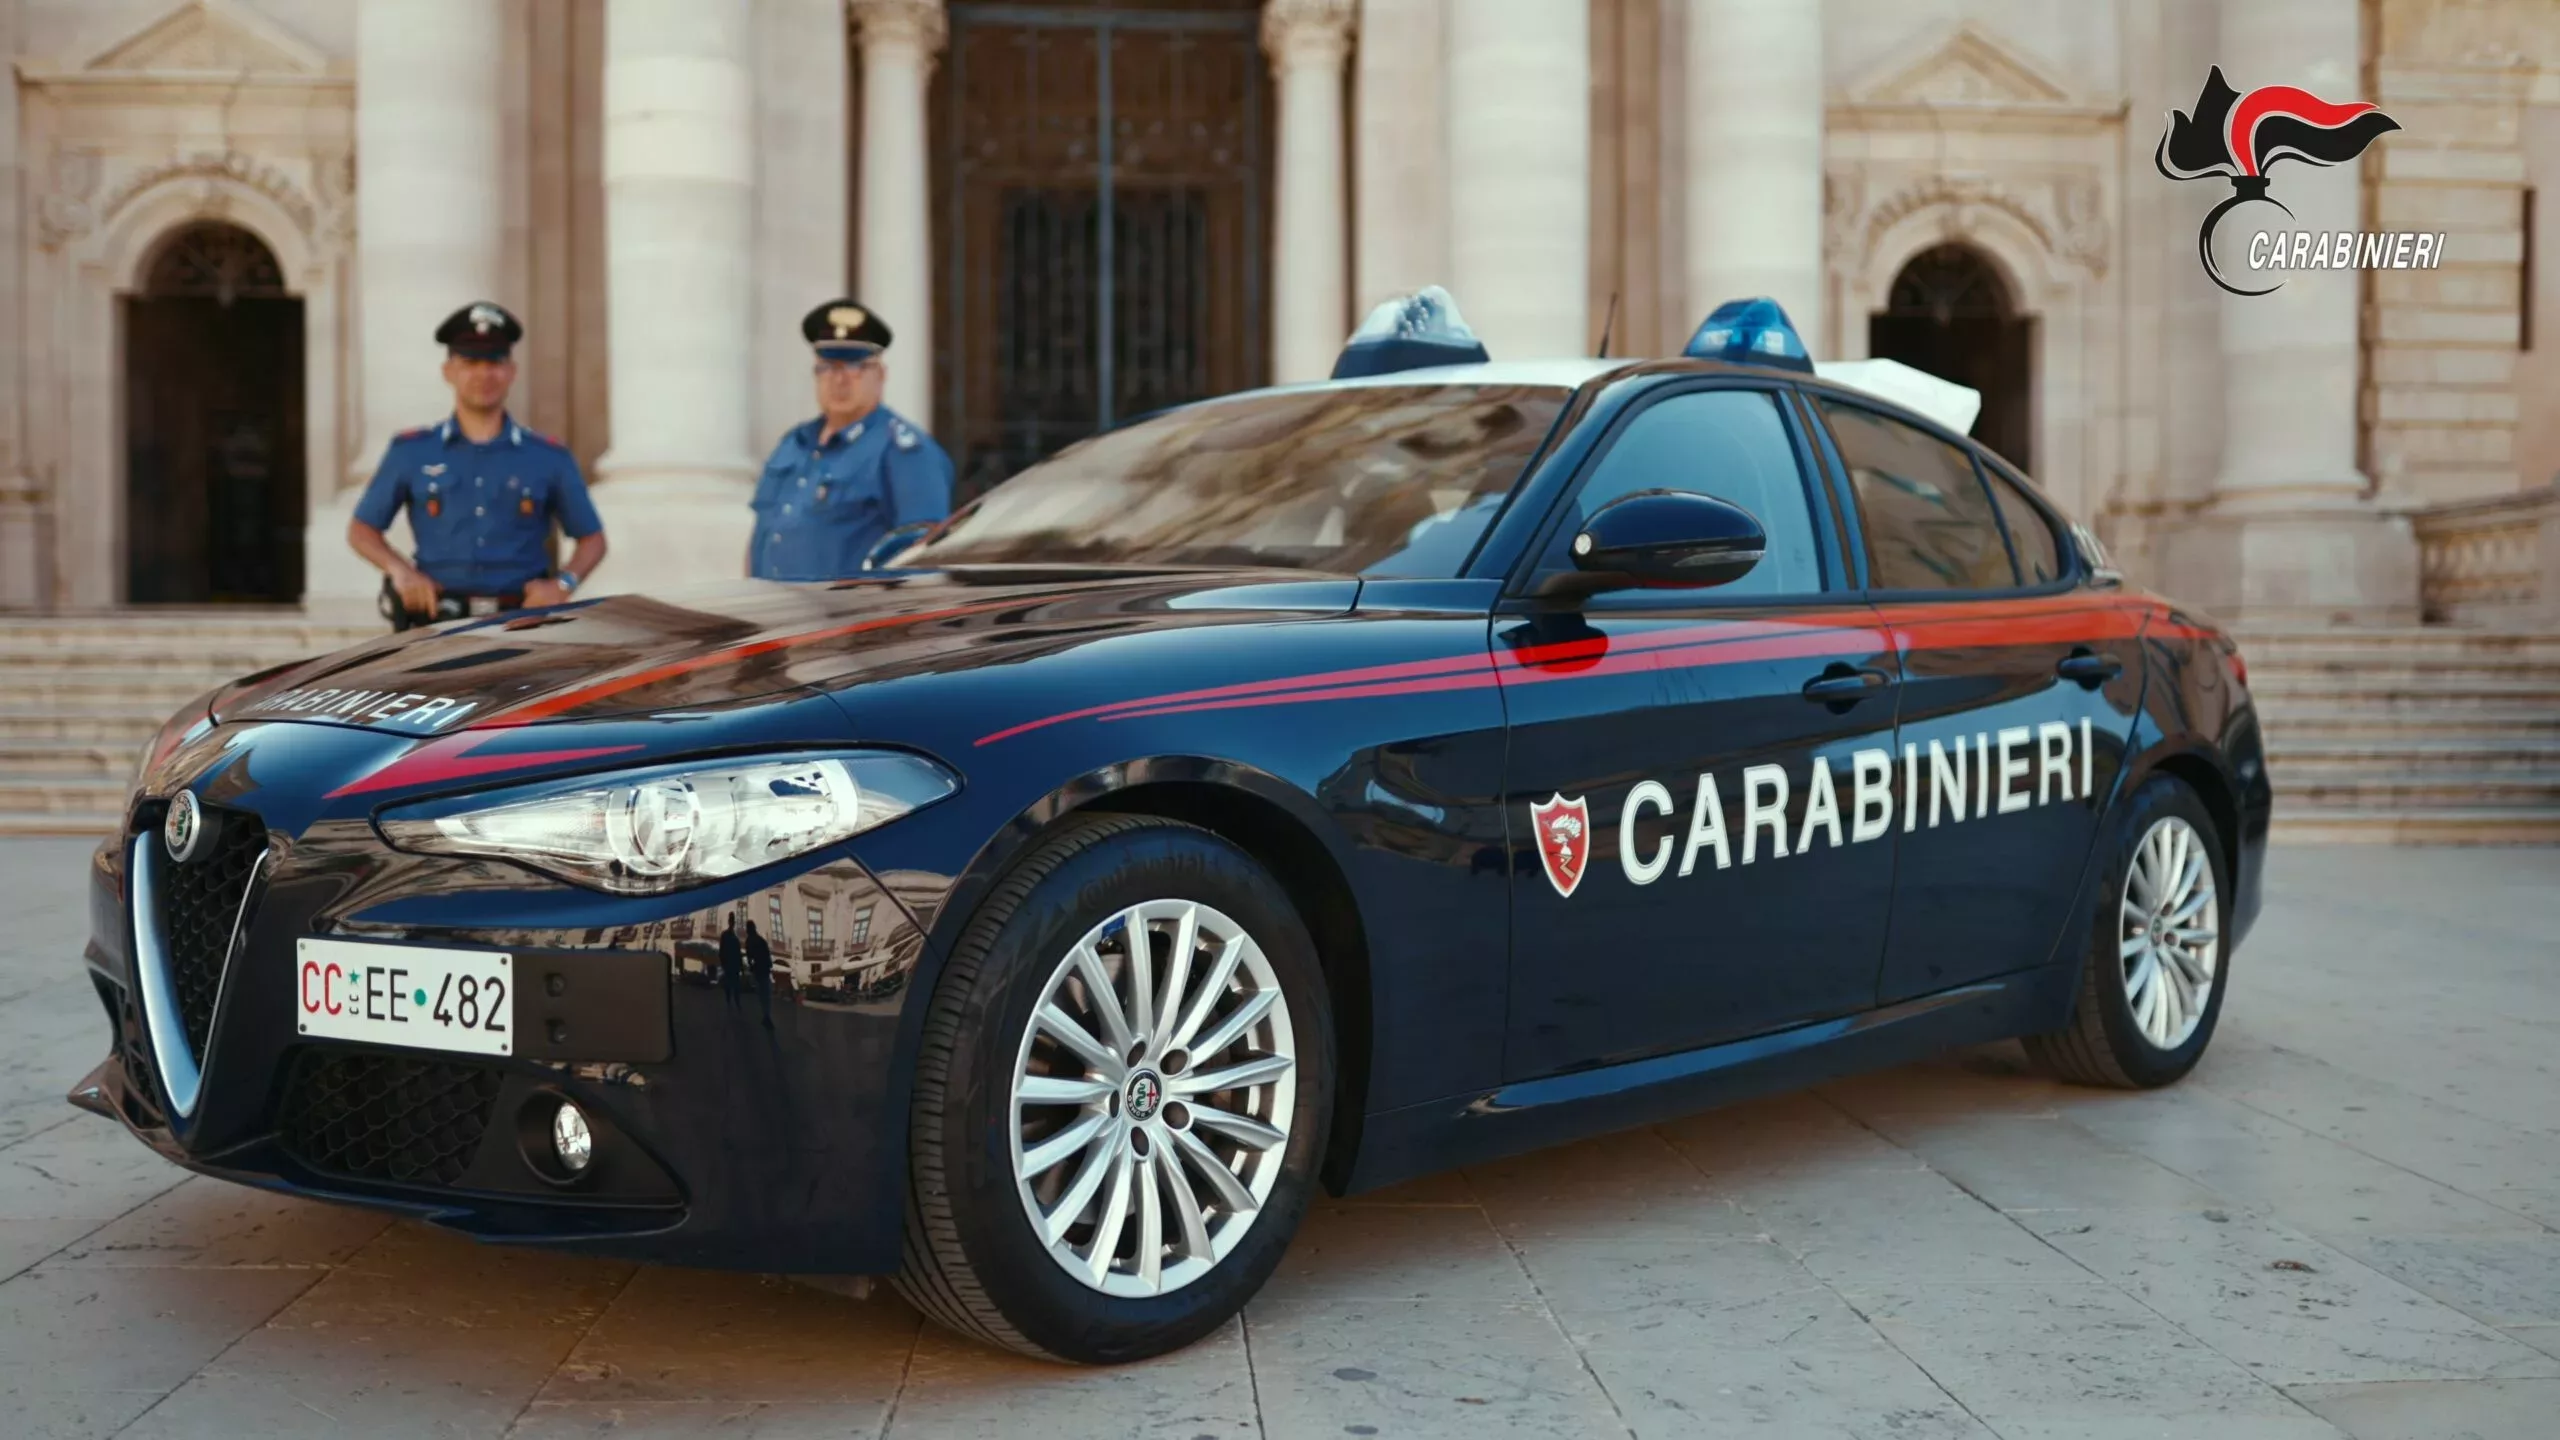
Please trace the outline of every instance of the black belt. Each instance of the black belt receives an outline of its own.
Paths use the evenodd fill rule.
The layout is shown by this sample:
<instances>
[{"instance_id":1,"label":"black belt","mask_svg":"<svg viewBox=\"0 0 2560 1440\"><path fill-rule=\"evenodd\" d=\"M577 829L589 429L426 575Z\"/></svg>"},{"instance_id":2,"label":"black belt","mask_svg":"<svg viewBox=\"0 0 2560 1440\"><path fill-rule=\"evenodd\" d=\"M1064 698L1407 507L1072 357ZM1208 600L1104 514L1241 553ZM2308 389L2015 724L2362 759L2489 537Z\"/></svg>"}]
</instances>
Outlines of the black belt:
<instances>
[{"instance_id":1,"label":"black belt","mask_svg":"<svg viewBox=\"0 0 2560 1440\"><path fill-rule=\"evenodd\" d=\"M447 590L440 590L434 613L429 615L409 610L403 602L395 585L385 577L378 609L391 624L395 632L470 616L483 616L522 608L524 599L523 587L505 591L476 593Z\"/></svg>"}]
</instances>

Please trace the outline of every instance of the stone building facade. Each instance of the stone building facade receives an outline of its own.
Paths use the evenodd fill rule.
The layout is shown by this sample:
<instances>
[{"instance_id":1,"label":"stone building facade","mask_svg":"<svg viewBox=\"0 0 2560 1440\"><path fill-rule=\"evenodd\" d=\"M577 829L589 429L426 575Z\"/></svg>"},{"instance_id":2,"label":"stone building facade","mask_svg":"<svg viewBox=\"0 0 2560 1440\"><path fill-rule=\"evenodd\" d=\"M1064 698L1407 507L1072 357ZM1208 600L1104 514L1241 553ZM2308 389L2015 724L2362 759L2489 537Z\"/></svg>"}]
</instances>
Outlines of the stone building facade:
<instances>
[{"instance_id":1,"label":"stone building facade","mask_svg":"<svg viewBox=\"0 0 2560 1440\"><path fill-rule=\"evenodd\" d=\"M2097 528L2129 571L2245 621L2393 623L2456 607L2493 618L2560 608L2560 520L2543 523L2560 447L2560 261L2544 197L2560 192L2560 5L2511 0L1047 0L0 0L11 100L0 108L0 608L79 609L235 600L342 606L373 588L339 536L389 435L443 413L433 322L468 298L497 298L527 319L517 413L577 452L615 541L600 589L737 573L757 460L809 404L801 311L848 287L892 320L891 403L937 430L973 488L1113 420L1204 394L1319 375L1364 307L1414 284L1446 283L1496 356L1675 351L1708 307L1736 294L1778 296L1823 358L1892 354L1984 389L1982 433ZM2278 195L2307 227L2444 233L2437 268L2300 274L2268 297L2229 298L2204 276L2192 236L2220 186L2171 183L2152 164L2167 110L2189 108L2217 63L2240 89L2280 83L2377 102L2401 124L2352 166L2284 169Z\"/></svg>"}]
</instances>

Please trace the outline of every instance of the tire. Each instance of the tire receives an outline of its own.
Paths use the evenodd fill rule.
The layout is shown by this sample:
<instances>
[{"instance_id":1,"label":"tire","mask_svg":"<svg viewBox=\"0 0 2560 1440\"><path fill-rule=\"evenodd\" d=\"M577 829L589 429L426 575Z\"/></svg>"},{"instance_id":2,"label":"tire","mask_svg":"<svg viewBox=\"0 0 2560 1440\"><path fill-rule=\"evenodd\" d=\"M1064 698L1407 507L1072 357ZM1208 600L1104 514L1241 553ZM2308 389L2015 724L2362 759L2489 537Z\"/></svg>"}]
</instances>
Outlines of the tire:
<instances>
[{"instance_id":1,"label":"tire","mask_svg":"<svg viewBox=\"0 0 2560 1440\"><path fill-rule=\"evenodd\" d=\"M1276 1268L1312 1196L1333 1102L1333 1031L1327 992L1312 938L1277 880L1238 846L1195 826L1153 817L1106 815L1071 819L1028 850L973 915L935 986L924 1024L912 1102L905 1240L896 1289L928 1317L963 1335L1036 1357L1095 1365L1136 1361L1177 1349L1213 1332L1239 1311ZM1195 917L1191 996L1159 1020L1140 1013L1125 917L1144 913L1152 995L1166 990L1184 914ZM1084 974L1103 976L1137 1060L1112 1071L1060 1040L1042 1005L1068 1012L1104 1051L1113 1032ZM1229 1078L1293 1052L1291 1069L1257 1084L1205 1094L1183 1089L1195 1077ZM1145 1047L1181 1036L1191 1016L1190 1039L1206 1044L1240 1023L1238 1038L1198 1057ZM1162 1237L1153 1290L1141 1262L1149 1196ZM1089 1096L1017 1098L1019 1075ZM1040 1207L1064 1218L1063 1252L1034 1227ZM1194 1009L1231 951L1238 957L1207 1008ZM1197 1223L1187 1227L1175 1185L1189 1185ZM1203 1155L1224 1165L1232 1191L1201 1169ZM1072 1213L1065 1208L1093 1166L1099 1175ZM1026 1178L1022 1171L1064 1148L1067 1157ZM1106 1232L1105 1217L1124 1193L1123 1221ZM1100 1114L1092 1143L1071 1135ZM1267 990L1278 998L1239 1021ZM1237 929L1251 945L1222 944Z\"/></svg>"},{"instance_id":2,"label":"tire","mask_svg":"<svg viewBox=\"0 0 2560 1440\"><path fill-rule=\"evenodd\" d=\"M2023 1038L2030 1061L2055 1078L2079 1084L2119 1088L2154 1088L2174 1082L2194 1068L2212 1038L2228 988L2231 891L2227 858L2204 803L2185 782L2165 773L2148 777L2122 811L2108 843L2106 882L2098 897L2078 995L2067 1023L2054 1033ZM2142 876L2162 871L2168 849L2144 850L2153 844L2184 844L2199 860L2213 893L2187 923L2166 930L2171 946L2162 950L2156 934L2128 918L2128 890L2136 913L2151 909ZM2194 965L2206 947L2192 938L2210 914L2211 940L2202 1004L2163 1014L2149 1007L2152 986L2166 984L2161 1000L2192 1000ZM2133 929L2152 939L2147 975L2144 955L2124 955ZM2175 964L2172 954L2187 958L2171 972L2158 967Z\"/></svg>"}]
</instances>

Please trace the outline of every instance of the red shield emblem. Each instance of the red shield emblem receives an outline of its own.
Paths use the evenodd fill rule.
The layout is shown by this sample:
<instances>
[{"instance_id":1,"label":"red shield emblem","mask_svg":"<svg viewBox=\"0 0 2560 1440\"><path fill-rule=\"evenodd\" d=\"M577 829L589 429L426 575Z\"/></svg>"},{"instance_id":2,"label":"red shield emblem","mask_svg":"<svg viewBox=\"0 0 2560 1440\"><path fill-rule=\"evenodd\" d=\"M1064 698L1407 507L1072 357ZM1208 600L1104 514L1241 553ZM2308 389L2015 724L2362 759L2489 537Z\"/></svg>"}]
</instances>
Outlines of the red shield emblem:
<instances>
[{"instance_id":1,"label":"red shield emblem","mask_svg":"<svg viewBox=\"0 0 2560 1440\"><path fill-rule=\"evenodd\" d=\"M1589 851L1589 816L1585 799L1578 797L1568 800L1559 793L1531 807L1530 814L1544 871L1559 895L1570 898L1584 875Z\"/></svg>"}]
</instances>

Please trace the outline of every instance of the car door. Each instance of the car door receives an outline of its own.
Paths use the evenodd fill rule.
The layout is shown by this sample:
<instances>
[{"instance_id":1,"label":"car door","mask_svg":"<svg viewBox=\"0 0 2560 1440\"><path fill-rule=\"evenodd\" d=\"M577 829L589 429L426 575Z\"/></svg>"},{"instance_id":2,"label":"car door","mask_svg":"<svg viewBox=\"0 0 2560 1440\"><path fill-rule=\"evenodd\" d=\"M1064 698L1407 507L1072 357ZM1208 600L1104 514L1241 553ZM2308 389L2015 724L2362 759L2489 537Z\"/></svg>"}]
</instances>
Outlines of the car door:
<instances>
[{"instance_id":1,"label":"car door","mask_svg":"<svg viewBox=\"0 0 2560 1440\"><path fill-rule=\"evenodd\" d=\"M1884 944L1897 839L1872 812L1889 772L1897 679L1890 640L1844 578L1837 515L1784 386L1688 381L1645 392L1604 422L1609 428L1519 570L1493 621L1493 650L1511 727L1504 796L1512 850L1512 1013L1505 1071L1520 1079L1712 1043L1865 1009ZM1583 523L1609 501L1653 488L1698 491L1749 510L1769 537L1763 560L1741 579L1710 589L1620 591L1571 600L1535 599L1541 577L1572 569L1569 548ZM1858 809L1862 756L1869 810Z\"/></svg>"},{"instance_id":2,"label":"car door","mask_svg":"<svg viewBox=\"0 0 2560 1440\"><path fill-rule=\"evenodd\" d=\"M2010 477L1985 468L1971 448L1854 401L1818 393L1811 397L1845 474L1869 575L1869 596L1892 636L1903 680L1897 732L1899 866L1876 1001L1883 1005L2038 965L2049 958L2061 936L2124 752L2140 684L2139 611L2077 573L2051 514Z\"/></svg>"}]
</instances>

